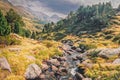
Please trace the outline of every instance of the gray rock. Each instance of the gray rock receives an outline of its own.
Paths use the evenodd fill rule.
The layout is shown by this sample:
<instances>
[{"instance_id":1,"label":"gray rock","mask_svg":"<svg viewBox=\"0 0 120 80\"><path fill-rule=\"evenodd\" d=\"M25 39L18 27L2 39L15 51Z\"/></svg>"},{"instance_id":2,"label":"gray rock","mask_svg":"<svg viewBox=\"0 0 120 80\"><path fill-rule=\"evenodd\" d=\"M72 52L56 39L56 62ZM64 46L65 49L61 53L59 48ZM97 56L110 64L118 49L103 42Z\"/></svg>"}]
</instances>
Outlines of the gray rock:
<instances>
[{"instance_id":1,"label":"gray rock","mask_svg":"<svg viewBox=\"0 0 120 80\"><path fill-rule=\"evenodd\" d=\"M85 79L81 79L84 80L93 80L90 78L83 78Z\"/></svg>"},{"instance_id":2,"label":"gray rock","mask_svg":"<svg viewBox=\"0 0 120 80\"><path fill-rule=\"evenodd\" d=\"M54 65L56 66L60 66L60 62L56 59L52 59L47 62L49 62Z\"/></svg>"},{"instance_id":3,"label":"gray rock","mask_svg":"<svg viewBox=\"0 0 120 80\"><path fill-rule=\"evenodd\" d=\"M2 58L0 58L0 68L3 70L9 70L7 71L11 72L11 69L9 64L6 58L4 57Z\"/></svg>"},{"instance_id":4,"label":"gray rock","mask_svg":"<svg viewBox=\"0 0 120 80\"><path fill-rule=\"evenodd\" d=\"M79 52L83 51L79 48L76 48L77 53L78 52Z\"/></svg>"},{"instance_id":5,"label":"gray rock","mask_svg":"<svg viewBox=\"0 0 120 80\"><path fill-rule=\"evenodd\" d=\"M40 79L42 79L42 80L46 78L47 77L43 74L40 74Z\"/></svg>"},{"instance_id":6,"label":"gray rock","mask_svg":"<svg viewBox=\"0 0 120 80\"><path fill-rule=\"evenodd\" d=\"M9 48L9 51L14 52L20 52L21 50L21 48Z\"/></svg>"},{"instance_id":7,"label":"gray rock","mask_svg":"<svg viewBox=\"0 0 120 80\"><path fill-rule=\"evenodd\" d=\"M120 59L117 59L113 61L113 64L120 64Z\"/></svg>"},{"instance_id":8,"label":"gray rock","mask_svg":"<svg viewBox=\"0 0 120 80\"><path fill-rule=\"evenodd\" d=\"M110 58L111 56L118 55L120 54L120 48L115 48L117 49L105 49L101 50L99 54L97 55L104 58Z\"/></svg>"},{"instance_id":9,"label":"gray rock","mask_svg":"<svg viewBox=\"0 0 120 80\"><path fill-rule=\"evenodd\" d=\"M42 64L42 70L47 70L49 67L47 64Z\"/></svg>"},{"instance_id":10,"label":"gray rock","mask_svg":"<svg viewBox=\"0 0 120 80\"><path fill-rule=\"evenodd\" d=\"M26 70L25 77L27 79L33 79L38 78L42 71L41 70L39 66L35 64L30 64Z\"/></svg>"}]
</instances>

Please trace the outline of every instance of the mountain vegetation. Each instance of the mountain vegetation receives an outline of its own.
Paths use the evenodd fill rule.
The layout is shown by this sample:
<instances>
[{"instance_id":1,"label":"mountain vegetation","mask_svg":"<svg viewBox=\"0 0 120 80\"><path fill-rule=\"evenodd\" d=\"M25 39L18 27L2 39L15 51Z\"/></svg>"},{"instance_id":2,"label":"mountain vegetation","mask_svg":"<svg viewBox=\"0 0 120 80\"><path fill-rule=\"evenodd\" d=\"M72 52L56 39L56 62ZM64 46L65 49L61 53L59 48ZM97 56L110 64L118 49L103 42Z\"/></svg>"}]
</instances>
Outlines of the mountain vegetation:
<instances>
[{"instance_id":1,"label":"mountain vegetation","mask_svg":"<svg viewBox=\"0 0 120 80\"><path fill-rule=\"evenodd\" d=\"M66 19L61 20L57 22L58 23L54 25L52 22L50 25L50 23L44 26L43 33L48 33L49 36L51 32L52 34L53 32L53 36L57 37L55 38L56 40L58 35L60 39L66 36L67 35L71 35L69 34L79 36L82 34L90 33L94 33L100 31L104 28L105 28L111 24L110 20L114 17L112 16L115 16L116 12L114 8L112 6L110 2L106 3L99 3L98 5L86 6L80 6L78 10L75 12L70 12ZM47 32L44 32L45 31Z\"/></svg>"},{"instance_id":2,"label":"mountain vegetation","mask_svg":"<svg viewBox=\"0 0 120 80\"><path fill-rule=\"evenodd\" d=\"M1 4L1 2L8 5L8 0L2 0L6 2L4 2L0 1L0 37L0 80L64 80L63 77L67 80L73 80L71 79L80 80L119 80L120 78L120 47L119 49L120 43L120 5L117 9L113 8L110 2L106 3L100 3L95 5L89 6L80 6L78 10L74 12L72 11L70 12L66 18L61 20L56 23L53 22L45 24L44 26L40 24L43 23L41 24L45 23L39 20L35 20L34 18L29 17L29 15L25 16L25 13L24 15L18 10L11 4L12 8L9 6L3 8L3 4Z\"/></svg>"}]
</instances>

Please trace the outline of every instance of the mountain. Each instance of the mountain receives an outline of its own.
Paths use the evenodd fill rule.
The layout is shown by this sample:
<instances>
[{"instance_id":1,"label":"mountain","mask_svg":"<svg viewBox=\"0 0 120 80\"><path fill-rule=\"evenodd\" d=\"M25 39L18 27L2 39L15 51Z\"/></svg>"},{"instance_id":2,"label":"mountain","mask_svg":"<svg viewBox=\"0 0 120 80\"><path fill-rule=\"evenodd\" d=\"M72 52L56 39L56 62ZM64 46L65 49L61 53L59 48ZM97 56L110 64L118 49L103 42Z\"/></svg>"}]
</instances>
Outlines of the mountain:
<instances>
[{"instance_id":1,"label":"mountain","mask_svg":"<svg viewBox=\"0 0 120 80\"><path fill-rule=\"evenodd\" d=\"M60 20L62 20L60 19L62 18L57 15L56 14L51 16L51 17L46 14L43 13L39 11L34 11L29 8L26 8L26 10L30 12L34 17L35 18L39 20L41 20L48 23L49 22L55 22L55 23Z\"/></svg>"},{"instance_id":2,"label":"mountain","mask_svg":"<svg viewBox=\"0 0 120 80\"><path fill-rule=\"evenodd\" d=\"M41 5L39 1L39 0L34 1L30 0L26 0L22 1L22 0L21 1L17 1L17 0L16 1L12 0L9 0L7 1L16 7L21 7L26 11L32 15L33 15L35 19L41 20L47 22L52 22L50 21L55 22L56 22L60 20L61 18L56 14L54 15L58 16L53 18L55 19L51 18L51 16L47 14L44 12L43 13L41 9L40 11L41 7L40 9L39 6L36 5ZM39 10L35 10L37 7Z\"/></svg>"},{"instance_id":3,"label":"mountain","mask_svg":"<svg viewBox=\"0 0 120 80\"><path fill-rule=\"evenodd\" d=\"M57 15L52 15L49 19L51 20L49 21L57 22L62 19L62 18Z\"/></svg>"},{"instance_id":4,"label":"mountain","mask_svg":"<svg viewBox=\"0 0 120 80\"><path fill-rule=\"evenodd\" d=\"M21 16L25 24L24 28L27 29L31 31L39 31L37 32L41 31L41 27L43 26L42 22L43 23L42 21L35 19L34 20L34 15L32 14L23 7L21 6L15 6L11 4L8 0L0 0L0 8L4 14L5 16L6 12L8 12L12 7L13 10ZM36 26L37 26L37 27L36 28Z\"/></svg>"},{"instance_id":5,"label":"mountain","mask_svg":"<svg viewBox=\"0 0 120 80\"><path fill-rule=\"evenodd\" d=\"M74 12L70 12L67 17L68 18L63 19L59 21L58 21L56 25L52 24L46 25L44 27L44 31L45 33L49 33L49 34L51 33L55 35L50 35L54 37L52 38L59 40L57 39L61 39L68 35L70 35L79 36L79 37L84 34L92 34L100 31L110 25L111 25L112 21L111 23L111 20L116 13L114 12L116 12L114 8L112 6L110 2L107 3L100 4L102 3L100 3L96 5L88 6L80 6L79 9Z\"/></svg>"},{"instance_id":6,"label":"mountain","mask_svg":"<svg viewBox=\"0 0 120 80\"><path fill-rule=\"evenodd\" d=\"M9 8L10 10L11 8L15 10L19 15L26 17L33 18L33 15L27 11L26 10L25 11L23 7L19 6L16 7L11 4L8 0L1 0L0 3L0 8L5 14L8 10L9 12Z\"/></svg>"}]
</instances>

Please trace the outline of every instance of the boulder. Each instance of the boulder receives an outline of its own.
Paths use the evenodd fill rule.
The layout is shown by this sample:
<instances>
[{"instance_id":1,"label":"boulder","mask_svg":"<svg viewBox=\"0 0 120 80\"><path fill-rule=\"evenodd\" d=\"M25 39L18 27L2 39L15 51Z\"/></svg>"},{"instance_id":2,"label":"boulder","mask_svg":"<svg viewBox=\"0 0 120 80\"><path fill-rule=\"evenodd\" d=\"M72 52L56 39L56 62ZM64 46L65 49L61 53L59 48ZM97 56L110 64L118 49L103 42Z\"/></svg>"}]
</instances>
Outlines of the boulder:
<instances>
[{"instance_id":1,"label":"boulder","mask_svg":"<svg viewBox=\"0 0 120 80\"><path fill-rule=\"evenodd\" d=\"M5 57L1 57L3 58L0 58L0 68L3 70L9 70L7 71L11 72L11 69L9 64L6 58Z\"/></svg>"},{"instance_id":2,"label":"boulder","mask_svg":"<svg viewBox=\"0 0 120 80\"><path fill-rule=\"evenodd\" d=\"M120 54L120 48L115 48L117 49L104 49L99 52L101 53L98 53L98 56L105 58L110 58L111 56L118 55Z\"/></svg>"},{"instance_id":3,"label":"boulder","mask_svg":"<svg viewBox=\"0 0 120 80\"><path fill-rule=\"evenodd\" d=\"M42 72L39 66L35 64L30 64L26 70L25 74L25 78L28 80L31 79L35 79L39 78L39 76L41 73Z\"/></svg>"},{"instance_id":4,"label":"boulder","mask_svg":"<svg viewBox=\"0 0 120 80\"><path fill-rule=\"evenodd\" d=\"M120 64L120 59L117 59L113 61L113 64Z\"/></svg>"}]
</instances>

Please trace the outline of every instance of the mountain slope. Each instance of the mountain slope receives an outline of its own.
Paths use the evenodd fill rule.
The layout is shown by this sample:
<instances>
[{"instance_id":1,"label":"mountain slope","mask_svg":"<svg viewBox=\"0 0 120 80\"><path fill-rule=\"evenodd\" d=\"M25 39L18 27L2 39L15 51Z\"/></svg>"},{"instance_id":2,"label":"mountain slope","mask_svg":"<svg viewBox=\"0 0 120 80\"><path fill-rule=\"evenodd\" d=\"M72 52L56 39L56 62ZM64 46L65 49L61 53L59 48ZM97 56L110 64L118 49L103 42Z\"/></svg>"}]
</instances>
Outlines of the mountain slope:
<instances>
[{"instance_id":1,"label":"mountain slope","mask_svg":"<svg viewBox=\"0 0 120 80\"><path fill-rule=\"evenodd\" d=\"M11 3L6 0L2 0L0 1L0 8L4 14L5 16L6 12L8 12L12 8L13 10L21 16L22 16L22 18L25 24L24 28L25 28L29 30L32 32L32 31L37 31L38 32L42 30L40 29L44 25L39 23L39 22L42 22L34 19L34 15L32 15L30 12L27 11L26 9L24 9L24 7L21 6L14 6ZM35 27L38 26L38 28ZM38 29L39 28L39 29Z\"/></svg>"},{"instance_id":2,"label":"mountain slope","mask_svg":"<svg viewBox=\"0 0 120 80\"><path fill-rule=\"evenodd\" d=\"M11 3L6 0L7 1L2 0L1 2L0 0L0 8L4 13L8 11L10 10L8 9L12 9L11 8L15 10L19 15L31 18L33 17L30 13L25 10L23 9L25 8L19 7L21 6L16 7L11 4Z\"/></svg>"},{"instance_id":3,"label":"mountain slope","mask_svg":"<svg viewBox=\"0 0 120 80\"><path fill-rule=\"evenodd\" d=\"M67 35L72 35L79 36L79 37L84 34L90 34L100 31L105 28L111 24L111 21L110 21L116 13L114 12L116 12L112 6L111 3L108 3L104 4L106 3L100 4L102 3L91 6L80 6L80 8L75 12L70 12L70 14L66 17L68 18L58 21L56 25L51 25L53 24L44 27L44 33L50 33L50 32L54 34L53 37L57 39L57 35L60 39L60 37L62 38Z\"/></svg>"}]
</instances>

